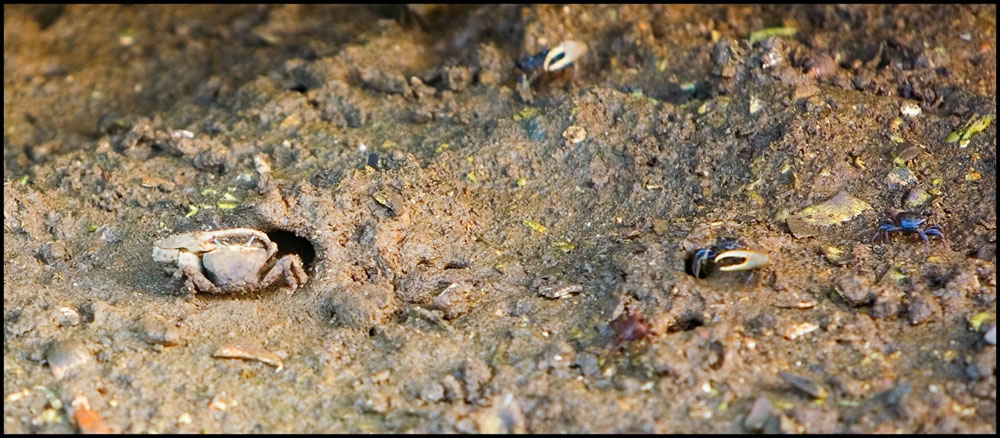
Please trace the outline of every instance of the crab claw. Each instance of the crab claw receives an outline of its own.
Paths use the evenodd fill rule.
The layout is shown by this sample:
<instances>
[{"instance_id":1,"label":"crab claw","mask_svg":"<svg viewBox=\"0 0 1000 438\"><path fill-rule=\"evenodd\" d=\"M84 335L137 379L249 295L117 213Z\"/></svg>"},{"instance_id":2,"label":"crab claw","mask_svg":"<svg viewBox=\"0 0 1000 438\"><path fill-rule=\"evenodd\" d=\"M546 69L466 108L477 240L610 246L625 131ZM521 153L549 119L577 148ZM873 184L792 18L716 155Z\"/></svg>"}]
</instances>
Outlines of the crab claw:
<instances>
[{"instance_id":1,"label":"crab claw","mask_svg":"<svg viewBox=\"0 0 1000 438\"><path fill-rule=\"evenodd\" d=\"M738 271L756 269L765 266L769 263L769 257L766 253L750 250L744 250L731 250L720 253L714 260L715 264L721 260L729 258L744 258L743 262L738 264L718 267L720 271Z\"/></svg>"}]
</instances>

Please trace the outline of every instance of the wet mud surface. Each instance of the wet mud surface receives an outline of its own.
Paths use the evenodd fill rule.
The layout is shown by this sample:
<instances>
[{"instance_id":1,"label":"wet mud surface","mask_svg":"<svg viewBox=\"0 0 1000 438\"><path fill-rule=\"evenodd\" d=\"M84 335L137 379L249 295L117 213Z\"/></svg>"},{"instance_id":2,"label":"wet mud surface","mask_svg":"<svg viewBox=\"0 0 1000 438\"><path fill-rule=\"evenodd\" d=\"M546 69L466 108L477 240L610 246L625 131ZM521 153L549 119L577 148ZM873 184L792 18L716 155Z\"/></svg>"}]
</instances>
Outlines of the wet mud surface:
<instances>
[{"instance_id":1,"label":"wet mud surface","mask_svg":"<svg viewBox=\"0 0 1000 438\"><path fill-rule=\"evenodd\" d=\"M996 433L996 38L995 6L412 6L90 6L4 7L4 431L15 432L119 431L124 432L979 432ZM193 293L151 259L154 242L175 233L239 227L258 229L279 246L276 257L298 254L309 280L294 292L283 283L231 294ZM707 255L692 276L692 257L740 248L769 254L768 266L733 272ZM588 45L569 69L543 71L544 52L567 40ZM939 225L945 240L885 226L889 236L872 236L902 210L895 223L923 231Z\"/></svg>"}]
</instances>

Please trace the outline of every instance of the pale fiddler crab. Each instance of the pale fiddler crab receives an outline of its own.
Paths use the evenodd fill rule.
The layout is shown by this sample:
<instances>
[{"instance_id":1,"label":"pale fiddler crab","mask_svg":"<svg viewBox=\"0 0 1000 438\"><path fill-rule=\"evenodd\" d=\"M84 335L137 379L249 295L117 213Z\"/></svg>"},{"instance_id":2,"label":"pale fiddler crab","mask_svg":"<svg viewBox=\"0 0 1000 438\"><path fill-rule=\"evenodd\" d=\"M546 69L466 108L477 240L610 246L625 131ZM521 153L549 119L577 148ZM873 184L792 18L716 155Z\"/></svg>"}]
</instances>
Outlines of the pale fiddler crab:
<instances>
[{"instance_id":1,"label":"pale fiddler crab","mask_svg":"<svg viewBox=\"0 0 1000 438\"><path fill-rule=\"evenodd\" d=\"M199 231L175 234L156 241L152 255L155 262L170 264L164 268L176 278L185 278L186 287L192 292L226 293L240 293L262 289L282 279L294 290L305 283L308 279L299 256L294 254L285 255L266 268L277 251L277 245L263 232L245 227L212 231Z\"/></svg>"}]
</instances>

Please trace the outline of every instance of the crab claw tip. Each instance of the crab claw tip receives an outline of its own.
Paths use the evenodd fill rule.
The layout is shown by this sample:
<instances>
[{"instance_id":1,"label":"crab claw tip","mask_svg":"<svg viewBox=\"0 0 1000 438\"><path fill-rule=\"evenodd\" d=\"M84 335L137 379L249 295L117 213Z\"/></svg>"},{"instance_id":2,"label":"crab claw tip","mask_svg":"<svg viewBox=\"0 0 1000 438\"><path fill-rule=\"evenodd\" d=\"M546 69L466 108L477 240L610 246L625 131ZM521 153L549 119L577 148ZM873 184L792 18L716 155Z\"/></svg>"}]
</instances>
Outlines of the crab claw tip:
<instances>
[{"instance_id":1,"label":"crab claw tip","mask_svg":"<svg viewBox=\"0 0 1000 438\"><path fill-rule=\"evenodd\" d=\"M738 271L756 269L765 266L769 263L769 257L766 253L750 250L732 250L719 253L713 261L717 263L721 260L729 258L740 258L744 259L742 263L726 266L719 267L719 271Z\"/></svg>"}]
</instances>

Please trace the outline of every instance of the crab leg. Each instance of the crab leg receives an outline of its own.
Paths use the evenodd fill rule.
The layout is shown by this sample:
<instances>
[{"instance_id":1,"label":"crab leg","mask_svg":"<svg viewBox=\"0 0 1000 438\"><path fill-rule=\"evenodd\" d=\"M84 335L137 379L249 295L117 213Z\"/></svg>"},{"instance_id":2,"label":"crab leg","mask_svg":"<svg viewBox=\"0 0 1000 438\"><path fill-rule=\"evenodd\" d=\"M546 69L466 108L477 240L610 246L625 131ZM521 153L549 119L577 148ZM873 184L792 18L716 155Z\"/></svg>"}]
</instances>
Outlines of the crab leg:
<instances>
[{"instance_id":1,"label":"crab leg","mask_svg":"<svg viewBox=\"0 0 1000 438\"><path fill-rule=\"evenodd\" d=\"M719 267L719 271L738 271L755 269L765 266L769 263L769 257L766 253L750 250L731 250L720 253L714 260L715 264L721 260L729 258L744 258L743 262L739 264Z\"/></svg>"}]
</instances>

